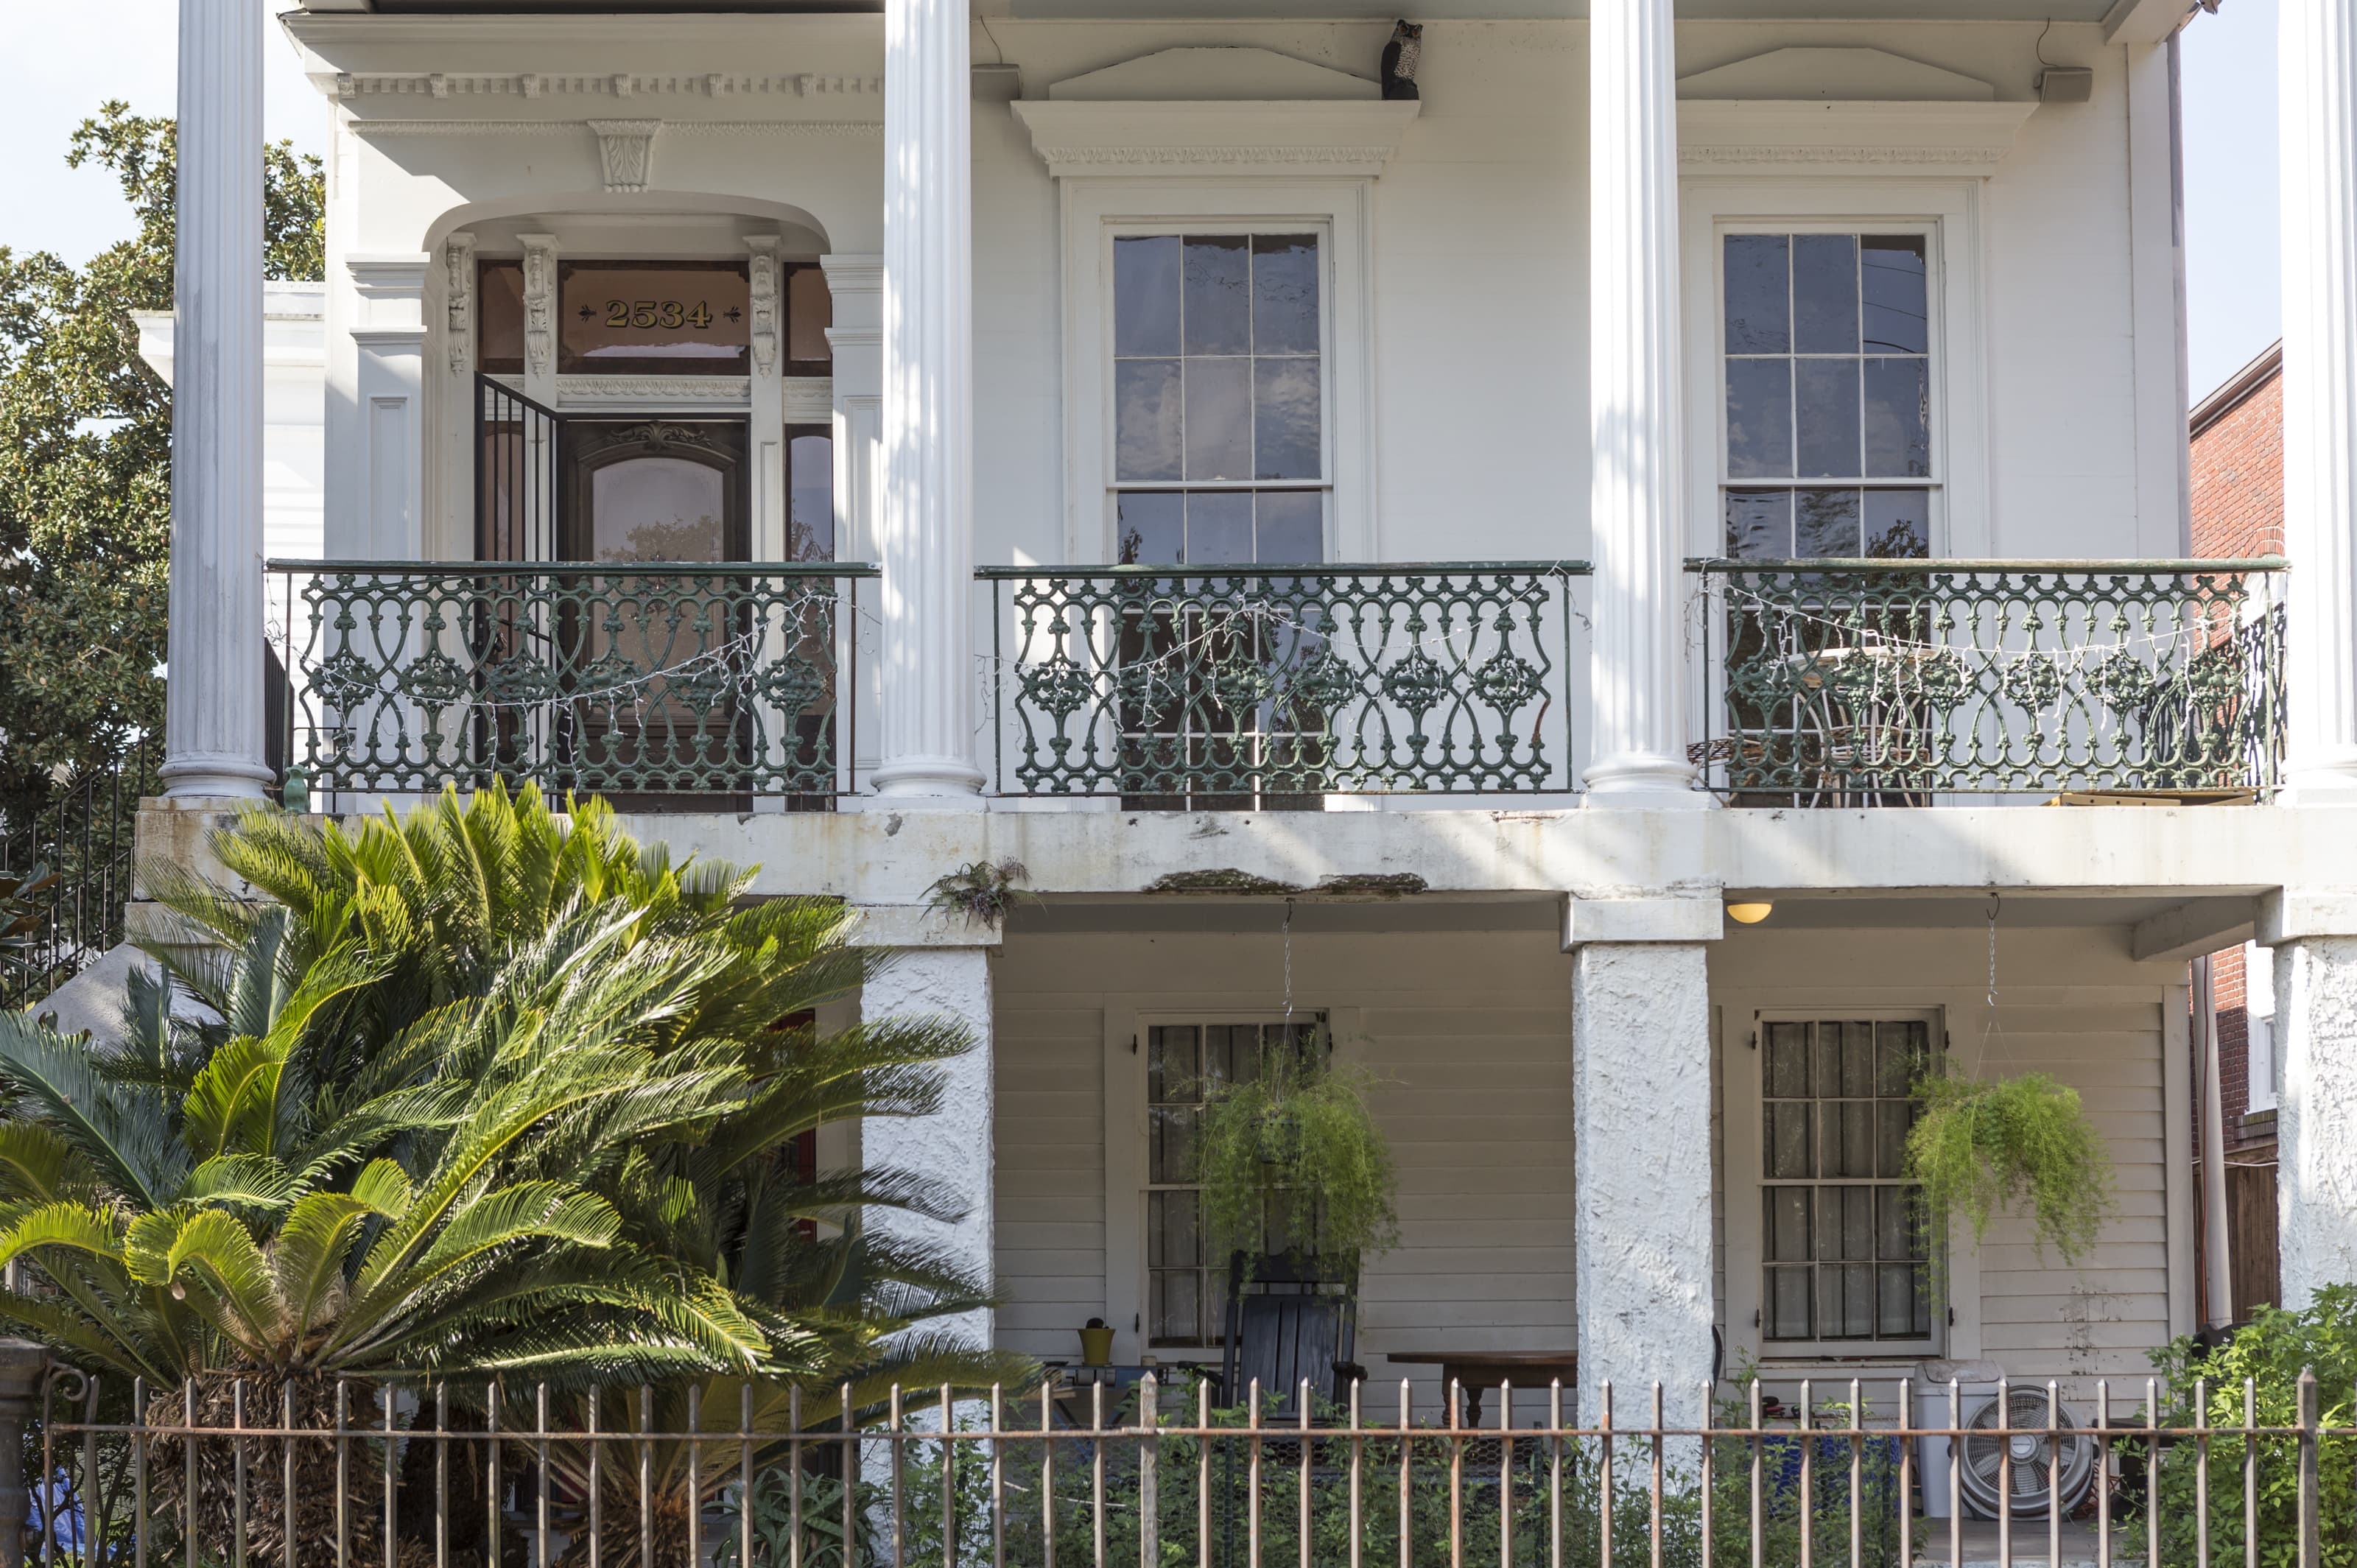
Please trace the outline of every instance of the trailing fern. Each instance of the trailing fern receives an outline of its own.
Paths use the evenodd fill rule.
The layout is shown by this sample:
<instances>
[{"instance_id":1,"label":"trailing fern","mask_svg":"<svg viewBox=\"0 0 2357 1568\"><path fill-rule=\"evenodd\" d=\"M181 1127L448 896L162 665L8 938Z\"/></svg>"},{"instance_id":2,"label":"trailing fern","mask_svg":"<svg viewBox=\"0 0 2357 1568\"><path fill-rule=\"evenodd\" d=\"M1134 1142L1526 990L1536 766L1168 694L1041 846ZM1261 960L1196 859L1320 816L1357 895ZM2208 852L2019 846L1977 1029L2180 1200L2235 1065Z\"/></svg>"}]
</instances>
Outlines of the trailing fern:
<instances>
[{"instance_id":1,"label":"trailing fern","mask_svg":"<svg viewBox=\"0 0 2357 1568\"><path fill-rule=\"evenodd\" d=\"M1906 1176L1922 1187L1923 1222L1934 1240L1943 1234L1948 1219L1961 1213L1970 1220L1976 1249L1997 1211L2027 1204L2040 1246L2050 1246L2066 1262L2076 1264L2089 1254L2115 1206L2115 1182L2108 1150L2084 1112L2077 1091L2042 1073L1979 1081L1934 1070L1913 1085L1919 1112L1906 1143Z\"/></svg>"},{"instance_id":2,"label":"trailing fern","mask_svg":"<svg viewBox=\"0 0 2357 1568\"><path fill-rule=\"evenodd\" d=\"M1273 1237L1289 1238L1293 1251L1357 1262L1397 1244L1396 1174L1386 1142L1363 1099L1370 1079L1361 1069L1332 1064L1322 1036L1303 1050L1281 1047L1267 1050L1254 1081L1210 1085L1195 1144L1195 1175L1202 1187L1201 1221L1216 1258L1236 1249L1251 1255L1268 1250Z\"/></svg>"}]
</instances>

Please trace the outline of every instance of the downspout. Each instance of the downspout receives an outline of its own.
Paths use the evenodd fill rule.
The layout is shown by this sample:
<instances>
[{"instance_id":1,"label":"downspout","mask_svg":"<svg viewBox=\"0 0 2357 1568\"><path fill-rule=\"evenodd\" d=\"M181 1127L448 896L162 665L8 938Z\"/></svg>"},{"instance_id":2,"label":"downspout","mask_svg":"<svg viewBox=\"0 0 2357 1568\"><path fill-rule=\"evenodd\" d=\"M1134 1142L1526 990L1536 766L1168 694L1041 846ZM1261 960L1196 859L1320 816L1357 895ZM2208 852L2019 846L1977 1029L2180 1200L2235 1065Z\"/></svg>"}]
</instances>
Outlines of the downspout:
<instances>
[{"instance_id":1,"label":"downspout","mask_svg":"<svg viewBox=\"0 0 2357 1568\"><path fill-rule=\"evenodd\" d=\"M2200 1092L2201 1151L2198 1161L2201 1192L2201 1226L2204 1270L2201 1316L2205 1327L2222 1328L2234 1321L2228 1226L2220 1046L2213 955L2192 960L2191 990L2194 1010L2195 1043L2200 1053L2201 1083Z\"/></svg>"}]
</instances>

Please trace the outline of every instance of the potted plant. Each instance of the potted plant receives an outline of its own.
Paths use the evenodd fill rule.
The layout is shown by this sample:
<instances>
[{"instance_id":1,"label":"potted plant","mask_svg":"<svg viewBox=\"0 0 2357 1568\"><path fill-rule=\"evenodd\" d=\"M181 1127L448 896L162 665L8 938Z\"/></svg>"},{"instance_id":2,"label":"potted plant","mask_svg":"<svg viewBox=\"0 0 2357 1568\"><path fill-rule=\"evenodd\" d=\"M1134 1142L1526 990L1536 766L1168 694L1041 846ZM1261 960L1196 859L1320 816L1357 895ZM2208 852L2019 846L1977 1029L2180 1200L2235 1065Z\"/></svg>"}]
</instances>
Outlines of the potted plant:
<instances>
[{"instance_id":1,"label":"potted plant","mask_svg":"<svg viewBox=\"0 0 2357 1568\"><path fill-rule=\"evenodd\" d=\"M1959 1213L1969 1219L1976 1250L1996 1211L2026 1202L2039 1245L2052 1247L2066 1262L2076 1264L2091 1251L2115 1207L2115 1183L2109 1155L2074 1090L2040 1072L1987 1080L1966 1079L1935 1068L1914 1083L1917 1116L1906 1141L1905 1173L1922 1188L1922 1223L1933 1240L1945 1234L1951 1219Z\"/></svg>"},{"instance_id":2,"label":"potted plant","mask_svg":"<svg viewBox=\"0 0 2357 1568\"><path fill-rule=\"evenodd\" d=\"M1271 1251L1279 1238L1288 1251L1356 1264L1397 1244L1396 1174L1387 1144L1363 1098L1370 1078L1361 1069L1333 1063L1322 1030L1301 1049L1275 1048L1266 1053L1254 1080L1208 1085L1194 1148L1195 1176L1201 1187L1201 1223L1215 1257L1238 1250L1251 1256Z\"/></svg>"}]
</instances>

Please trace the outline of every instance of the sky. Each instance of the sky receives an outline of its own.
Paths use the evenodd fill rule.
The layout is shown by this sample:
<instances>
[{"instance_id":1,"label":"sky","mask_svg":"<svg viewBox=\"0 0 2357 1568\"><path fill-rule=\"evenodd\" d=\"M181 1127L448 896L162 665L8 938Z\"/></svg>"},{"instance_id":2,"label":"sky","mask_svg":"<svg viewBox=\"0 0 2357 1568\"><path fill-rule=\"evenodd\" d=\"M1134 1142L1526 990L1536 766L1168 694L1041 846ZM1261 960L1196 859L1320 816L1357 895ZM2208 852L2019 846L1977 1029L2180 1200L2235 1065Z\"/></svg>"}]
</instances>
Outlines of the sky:
<instances>
[{"instance_id":1,"label":"sky","mask_svg":"<svg viewBox=\"0 0 2357 1568\"><path fill-rule=\"evenodd\" d=\"M2190 383L2197 400L2274 341L2280 332L2280 290L2276 245L2276 138L2274 105L2276 0L2222 0L2217 15L2199 14L2183 37L2182 76L2185 104ZM176 0L0 0L0 145L13 149L11 166L0 181L0 243L19 250L48 249L77 263L130 231L129 211L102 169L68 170L62 157L72 128L108 97L123 97L139 113L169 113L175 96ZM265 132L314 154L324 150L327 105L296 71L293 52L274 26L267 27ZM274 11L292 0L268 0Z\"/></svg>"}]
</instances>

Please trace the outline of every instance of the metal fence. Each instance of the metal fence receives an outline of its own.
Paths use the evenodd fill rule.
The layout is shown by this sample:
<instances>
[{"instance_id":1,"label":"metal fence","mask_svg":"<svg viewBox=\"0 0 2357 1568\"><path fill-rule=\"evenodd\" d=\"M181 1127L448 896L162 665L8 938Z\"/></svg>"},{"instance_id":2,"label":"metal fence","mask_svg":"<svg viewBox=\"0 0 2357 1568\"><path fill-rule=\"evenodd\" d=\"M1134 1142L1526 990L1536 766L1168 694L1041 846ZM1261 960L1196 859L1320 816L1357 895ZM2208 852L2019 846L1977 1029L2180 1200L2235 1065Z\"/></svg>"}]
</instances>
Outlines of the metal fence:
<instances>
[{"instance_id":1,"label":"metal fence","mask_svg":"<svg viewBox=\"0 0 2357 1568\"><path fill-rule=\"evenodd\" d=\"M17 891L29 908L30 928L20 933L23 945L0 951L0 1007L17 1007L46 995L124 940L124 909L132 886L135 827L140 797L156 789L156 746L143 741L113 766L82 771L61 784L48 802L18 820L0 821L0 881Z\"/></svg>"},{"instance_id":2,"label":"metal fence","mask_svg":"<svg viewBox=\"0 0 2357 1568\"><path fill-rule=\"evenodd\" d=\"M1140 807L1212 808L1314 800L1325 794L1560 792L1575 789L1571 712L1574 586L1589 570L1578 561L1371 565L1265 565L984 568L977 575L992 585L997 782L1004 794L1121 797Z\"/></svg>"},{"instance_id":3,"label":"metal fence","mask_svg":"<svg viewBox=\"0 0 2357 1568\"><path fill-rule=\"evenodd\" d=\"M2123 1402L2103 1384L2079 1407L2050 1385L2005 1387L1962 1423L1920 1411L1966 1412L1965 1390L1901 1381L1889 1410L1871 1410L1853 1382L1827 1404L1805 1383L1789 1410L1752 1383L1730 1402L1696 1390L1707 1424L1665 1423L1660 1385L1631 1413L1604 1385L1591 1420L1574 1419L1560 1383L1520 1402L1507 1390L1489 1423L1467 1422L1460 1390L1446 1420L1418 1419L1404 1383L1389 1413L1363 1386L1332 1409L1301 1392L1296 1418L1272 1422L1256 1384L1231 1409L1217 1408L1209 1382L1045 1388L1028 1394L895 1389L882 1403L726 1381L607 1395L460 1381L202 1379L162 1393L56 1367L45 1379L36 1439L26 1444L34 1547L41 1562L113 1568L267 1563L288 1568L801 1568L1217 1564L1343 1564L1717 1568L2025 1561L2330 1568L2357 1552L2357 1437L2347 1393L2303 1376L2282 1419L2261 1420L2261 1391L2138 1387ZM1923 1519L1917 1504L1935 1488L1989 1500L1993 1522ZM2241 1421L2210 1421L2222 1402L2240 1405ZM1945 1440L1945 1458L1924 1459L1923 1439Z\"/></svg>"},{"instance_id":4,"label":"metal fence","mask_svg":"<svg viewBox=\"0 0 2357 1568\"><path fill-rule=\"evenodd\" d=\"M1744 800L1798 805L1927 804L1935 795L2074 790L2266 792L2275 786L2284 737L2282 608L2273 596L2285 562L2270 559L2147 562L1771 561L1698 563L1711 727L1693 754L1712 788Z\"/></svg>"},{"instance_id":5,"label":"metal fence","mask_svg":"<svg viewBox=\"0 0 2357 1568\"><path fill-rule=\"evenodd\" d=\"M850 789L856 587L875 568L845 564L272 562L274 609L289 678L287 757L313 790L395 792L531 779L551 790L604 794L626 806L747 809L756 797L784 798L789 805L822 803Z\"/></svg>"}]
</instances>

